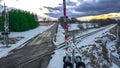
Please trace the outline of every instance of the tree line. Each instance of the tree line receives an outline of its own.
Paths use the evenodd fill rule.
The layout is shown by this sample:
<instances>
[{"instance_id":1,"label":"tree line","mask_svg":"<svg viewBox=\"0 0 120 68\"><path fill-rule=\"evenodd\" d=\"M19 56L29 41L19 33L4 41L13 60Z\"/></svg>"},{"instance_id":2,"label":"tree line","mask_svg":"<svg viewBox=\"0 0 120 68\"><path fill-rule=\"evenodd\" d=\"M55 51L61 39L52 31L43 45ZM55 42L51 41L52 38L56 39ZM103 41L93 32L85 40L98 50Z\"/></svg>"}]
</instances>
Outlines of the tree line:
<instances>
[{"instance_id":1,"label":"tree line","mask_svg":"<svg viewBox=\"0 0 120 68\"><path fill-rule=\"evenodd\" d=\"M0 18L0 31L3 31L4 29L4 18L1 13Z\"/></svg>"},{"instance_id":2,"label":"tree line","mask_svg":"<svg viewBox=\"0 0 120 68\"><path fill-rule=\"evenodd\" d=\"M21 10L13 10L9 11L9 16L8 14L9 20L9 30L12 31L18 32L23 31L29 30L37 27L38 26L37 17L35 14L25 11ZM4 11L0 17L0 26L3 26L1 27L0 27L0 31L3 31L4 26L3 28L4 24Z\"/></svg>"},{"instance_id":3,"label":"tree line","mask_svg":"<svg viewBox=\"0 0 120 68\"><path fill-rule=\"evenodd\" d=\"M100 26L105 26L111 24L120 22L118 21L120 20L110 19L111 18L105 19L98 19L86 21L81 21L74 18L75 19L70 20L74 23L74 22L83 23L89 23L98 24Z\"/></svg>"},{"instance_id":4,"label":"tree line","mask_svg":"<svg viewBox=\"0 0 120 68\"><path fill-rule=\"evenodd\" d=\"M82 21L78 20L75 18L70 18L72 19L67 18L67 22L68 24L72 23L76 23L76 22L81 24L82 23L90 23L94 25L95 28L97 24L98 26L96 27L100 26L98 27L105 26L111 24L120 22L120 20L110 19L111 18L105 19L100 19L96 20ZM59 19L60 24L63 26L64 22L64 17L62 15Z\"/></svg>"},{"instance_id":5,"label":"tree line","mask_svg":"<svg viewBox=\"0 0 120 68\"><path fill-rule=\"evenodd\" d=\"M103 19L95 20L87 21L95 24L98 24L98 26L107 26L105 25L113 24L118 22L118 20L107 18L109 19Z\"/></svg>"}]
</instances>

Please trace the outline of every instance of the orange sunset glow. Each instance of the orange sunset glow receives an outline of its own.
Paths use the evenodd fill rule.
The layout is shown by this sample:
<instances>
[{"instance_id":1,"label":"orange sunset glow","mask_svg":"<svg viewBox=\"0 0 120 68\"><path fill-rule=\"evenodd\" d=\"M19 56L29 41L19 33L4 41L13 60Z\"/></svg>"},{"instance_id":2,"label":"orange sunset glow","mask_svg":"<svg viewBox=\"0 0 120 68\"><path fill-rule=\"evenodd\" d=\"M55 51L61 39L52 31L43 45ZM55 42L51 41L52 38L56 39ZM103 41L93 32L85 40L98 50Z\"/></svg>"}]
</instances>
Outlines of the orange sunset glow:
<instances>
[{"instance_id":1,"label":"orange sunset glow","mask_svg":"<svg viewBox=\"0 0 120 68\"><path fill-rule=\"evenodd\" d=\"M111 18L115 18L120 17L120 13L108 13L110 14L105 14L92 16L79 17L77 19L82 21L86 21L99 19L104 19Z\"/></svg>"}]
</instances>

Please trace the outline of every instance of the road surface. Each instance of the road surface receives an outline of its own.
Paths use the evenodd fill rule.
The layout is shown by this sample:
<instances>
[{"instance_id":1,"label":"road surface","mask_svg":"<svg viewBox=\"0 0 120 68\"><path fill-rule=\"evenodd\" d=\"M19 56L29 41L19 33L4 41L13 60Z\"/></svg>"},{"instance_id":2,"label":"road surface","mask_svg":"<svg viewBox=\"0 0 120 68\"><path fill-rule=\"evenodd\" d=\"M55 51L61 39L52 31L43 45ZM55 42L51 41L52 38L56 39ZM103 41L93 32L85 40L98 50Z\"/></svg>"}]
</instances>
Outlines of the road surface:
<instances>
[{"instance_id":1,"label":"road surface","mask_svg":"<svg viewBox=\"0 0 120 68\"><path fill-rule=\"evenodd\" d=\"M16 49L9 53L12 53L6 57L0 59L0 68L46 68L48 63L49 63L49 61L51 58L51 54L55 53L53 52L55 48L55 47L52 43L52 39L54 36L56 32L56 28L57 26L55 23L55 25L46 31L41 34L40 34L36 37L33 39L28 42L30 43L28 43L23 47L19 49Z\"/></svg>"}]
</instances>

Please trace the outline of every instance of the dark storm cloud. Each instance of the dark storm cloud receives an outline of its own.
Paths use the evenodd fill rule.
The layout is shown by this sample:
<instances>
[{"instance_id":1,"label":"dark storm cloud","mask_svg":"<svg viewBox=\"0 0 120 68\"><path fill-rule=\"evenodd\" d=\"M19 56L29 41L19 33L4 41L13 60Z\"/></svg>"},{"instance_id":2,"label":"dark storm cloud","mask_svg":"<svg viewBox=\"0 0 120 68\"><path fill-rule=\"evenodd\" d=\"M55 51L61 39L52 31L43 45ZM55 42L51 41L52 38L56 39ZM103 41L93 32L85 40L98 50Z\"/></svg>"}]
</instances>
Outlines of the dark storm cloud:
<instances>
[{"instance_id":1,"label":"dark storm cloud","mask_svg":"<svg viewBox=\"0 0 120 68\"><path fill-rule=\"evenodd\" d=\"M47 8L49 7L46 8L48 9L50 13L46 13L46 15L48 15L52 17L58 17L63 16L63 4L59 4L59 6L57 7L53 7L55 8L52 7ZM76 4L76 3L69 0L66 2L66 4L68 7L71 6L75 6ZM67 12L68 14L66 15L71 16L71 10L70 12L68 8L67 7ZM61 13L56 13L53 11L59 11ZM76 15L77 14L73 15L76 16ZM69 15L69 13L70 13L70 14Z\"/></svg>"},{"instance_id":2,"label":"dark storm cloud","mask_svg":"<svg viewBox=\"0 0 120 68\"><path fill-rule=\"evenodd\" d=\"M82 0L78 0L80 4L81 5L75 5L78 4L69 0L67 2L67 6L75 6L77 7L73 7L71 11L70 9L69 11L70 8L67 8L67 15L71 17L79 17L83 16L96 15L109 13L116 12L120 12L120 0L97 0L99 1L95 0L93 0L91 3L89 0L87 1ZM48 15L54 17L60 17L60 14L62 17L63 11L63 7L61 4L60 6L52 8L49 8L49 11L52 12L46 15ZM72 10L74 10L74 11L79 12L84 12L82 14L80 13L72 13ZM54 11L59 11L62 13L52 13Z\"/></svg>"},{"instance_id":3,"label":"dark storm cloud","mask_svg":"<svg viewBox=\"0 0 120 68\"><path fill-rule=\"evenodd\" d=\"M62 11L63 9L63 4L59 4L60 6L52 8L53 7L43 7L46 8L51 12L52 11ZM69 6L75 6L76 4L76 3L69 0L68 0L66 5Z\"/></svg>"},{"instance_id":4,"label":"dark storm cloud","mask_svg":"<svg viewBox=\"0 0 120 68\"><path fill-rule=\"evenodd\" d=\"M83 3L74 9L79 12L84 12L88 14L89 15L93 15L102 14L114 12L120 12L120 0L100 0L97 2L90 3L86 2ZM92 12L92 13L91 14L91 12Z\"/></svg>"},{"instance_id":5,"label":"dark storm cloud","mask_svg":"<svg viewBox=\"0 0 120 68\"><path fill-rule=\"evenodd\" d=\"M68 0L66 5L69 6L75 6L76 4L76 2L71 2L73 1Z\"/></svg>"},{"instance_id":6,"label":"dark storm cloud","mask_svg":"<svg viewBox=\"0 0 120 68\"><path fill-rule=\"evenodd\" d=\"M58 6L58 7L51 8L48 10L60 11L63 9L62 6Z\"/></svg>"},{"instance_id":7,"label":"dark storm cloud","mask_svg":"<svg viewBox=\"0 0 120 68\"><path fill-rule=\"evenodd\" d=\"M60 13L56 13L58 14L54 13L44 13L47 15L51 17L58 18L61 16L64 16Z\"/></svg>"}]
</instances>

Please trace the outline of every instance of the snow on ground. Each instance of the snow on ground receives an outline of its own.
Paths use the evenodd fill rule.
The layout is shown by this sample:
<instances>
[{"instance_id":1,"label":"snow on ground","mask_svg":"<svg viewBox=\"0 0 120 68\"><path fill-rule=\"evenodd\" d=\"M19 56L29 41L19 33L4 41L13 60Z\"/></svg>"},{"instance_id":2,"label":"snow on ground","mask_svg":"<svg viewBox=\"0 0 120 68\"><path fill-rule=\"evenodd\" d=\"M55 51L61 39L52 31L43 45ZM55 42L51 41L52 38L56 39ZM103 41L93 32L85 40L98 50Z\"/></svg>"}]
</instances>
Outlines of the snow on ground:
<instances>
[{"instance_id":1,"label":"snow on ground","mask_svg":"<svg viewBox=\"0 0 120 68\"><path fill-rule=\"evenodd\" d=\"M65 32L61 25L58 26L58 31L56 36L58 36L56 38L57 42L55 42L55 45L59 45L61 43L65 42L64 38ZM82 35L96 31L100 29L104 28L103 26L102 28L94 29L90 29L84 32L85 31L81 32L74 37L78 37ZM78 24L74 24L72 25L70 26L72 27L68 27L73 30L75 29L79 29L74 27L78 26ZM84 26L85 28L85 25Z\"/></svg>"},{"instance_id":2,"label":"snow on ground","mask_svg":"<svg viewBox=\"0 0 120 68\"><path fill-rule=\"evenodd\" d=\"M55 45L59 45L61 43L65 42L64 38L65 32L61 25L58 26L58 31L56 36L57 36L56 38L57 42L56 40ZM102 28L90 29L84 32L80 32L79 34L76 34L75 38L83 35L89 33L96 31L105 27L100 27ZM71 29L74 29L76 25L72 25ZM84 27L85 27L85 26L84 25ZM112 27L111 26L111 28L112 28Z\"/></svg>"},{"instance_id":3,"label":"snow on ground","mask_svg":"<svg viewBox=\"0 0 120 68\"><path fill-rule=\"evenodd\" d=\"M93 23L84 23L80 24L84 27L83 28L87 29L85 28L90 28L94 27ZM97 23L96 26L98 26Z\"/></svg>"},{"instance_id":4,"label":"snow on ground","mask_svg":"<svg viewBox=\"0 0 120 68\"><path fill-rule=\"evenodd\" d=\"M52 55L53 58L52 59L49 64L47 68L63 68L62 64L63 66L63 56L65 56L65 51L62 49L60 49L55 51L55 55Z\"/></svg>"},{"instance_id":5,"label":"snow on ground","mask_svg":"<svg viewBox=\"0 0 120 68\"><path fill-rule=\"evenodd\" d=\"M108 31L112 28L116 26L117 25L112 25L110 26L106 29L97 33L90 36L82 40L83 41L79 43L81 44L76 45L79 47L90 44L91 43L95 41L95 38L103 36L104 33Z\"/></svg>"},{"instance_id":6,"label":"snow on ground","mask_svg":"<svg viewBox=\"0 0 120 68\"><path fill-rule=\"evenodd\" d=\"M101 29L105 28L103 27L100 28L90 29L84 32L81 32L74 37L78 37L82 35L90 33L96 31L100 29ZM85 27L85 26L84 25L84 27Z\"/></svg>"},{"instance_id":7,"label":"snow on ground","mask_svg":"<svg viewBox=\"0 0 120 68\"><path fill-rule=\"evenodd\" d=\"M114 56L118 58L119 58L119 54L118 56L116 49L117 50L115 47L115 41L111 42L109 42L106 44L107 46L109 57L110 55L110 53ZM112 67L110 68L120 68L114 63L112 63ZM113 51L115 52L112 52Z\"/></svg>"},{"instance_id":8,"label":"snow on ground","mask_svg":"<svg viewBox=\"0 0 120 68\"><path fill-rule=\"evenodd\" d=\"M63 49L59 49L57 50L56 50L54 55L52 55L52 58L47 68L63 68L63 56L65 56L66 51ZM89 44L94 43L96 37L101 37L104 33L108 31L112 28L116 26L117 25L111 25L109 26L110 27L106 26L109 27L104 30L90 36L84 39L82 39L82 40L77 46L77 47L81 47ZM64 35L60 36L62 33L60 34L59 35L60 31L58 31L59 36L57 36L59 38L57 40L61 40L61 36L63 38L65 37L63 36ZM90 60L86 61L84 62L86 63ZM115 68L116 65L114 65L113 68ZM57 42L61 43L59 41ZM99 29L101 29L100 27ZM91 31L93 31L92 29ZM103 26L103 28L104 28L104 27ZM61 32L62 32L62 31L61 30ZM62 40L63 42L63 39ZM116 68L117 68L117 67L116 66Z\"/></svg>"},{"instance_id":9,"label":"snow on ground","mask_svg":"<svg viewBox=\"0 0 120 68\"><path fill-rule=\"evenodd\" d=\"M77 26L80 24L70 24L68 28L68 31L77 30L81 29Z\"/></svg>"},{"instance_id":10,"label":"snow on ground","mask_svg":"<svg viewBox=\"0 0 120 68\"><path fill-rule=\"evenodd\" d=\"M5 48L2 47L4 46L6 45L0 44L0 58L3 57L7 56L11 50L12 50L18 47L24 43L25 42L39 34L45 31L54 25L53 23L52 25L48 26L40 26L34 29L28 31L22 32L11 32L10 37L14 37L23 36L24 38L16 43L17 44L14 44L10 45L12 44L8 45L11 47L8 48L3 47Z\"/></svg>"},{"instance_id":11,"label":"snow on ground","mask_svg":"<svg viewBox=\"0 0 120 68\"><path fill-rule=\"evenodd\" d=\"M64 42L64 34L65 32L61 25L58 25L58 29L56 37L57 42L54 42L55 45L59 45L59 44Z\"/></svg>"},{"instance_id":12,"label":"snow on ground","mask_svg":"<svg viewBox=\"0 0 120 68\"><path fill-rule=\"evenodd\" d=\"M116 64L112 63L112 67L110 68L119 68Z\"/></svg>"}]
</instances>

